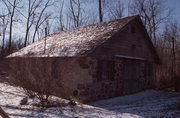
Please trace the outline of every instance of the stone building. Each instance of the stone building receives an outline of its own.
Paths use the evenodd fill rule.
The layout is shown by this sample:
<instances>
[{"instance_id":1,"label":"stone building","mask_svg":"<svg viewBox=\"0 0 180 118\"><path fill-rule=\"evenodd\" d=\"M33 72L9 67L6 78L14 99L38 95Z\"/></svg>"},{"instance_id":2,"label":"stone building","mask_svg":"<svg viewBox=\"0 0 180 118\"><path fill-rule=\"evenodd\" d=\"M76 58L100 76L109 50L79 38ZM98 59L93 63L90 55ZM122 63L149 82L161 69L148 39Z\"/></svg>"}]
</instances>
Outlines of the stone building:
<instances>
[{"instance_id":1,"label":"stone building","mask_svg":"<svg viewBox=\"0 0 180 118\"><path fill-rule=\"evenodd\" d=\"M40 77L44 68L50 70L47 72L43 71L43 73L49 74L48 77L57 80L61 80L64 90L63 90L66 95L75 97L83 101L91 101L124 95L134 93L145 89L152 88L155 77L155 70L154 65L160 63L160 61L156 51L141 20L139 15L135 15L120 19L77 28L52 34L43 39L39 40L32 44L8 56L12 63L17 66L18 72L27 73L26 76L31 75L31 78L35 78L37 80L44 77ZM54 94L59 95L58 90ZM34 74L39 75L38 79ZM28 67L25 69L20 69L23 67Z\"/></svg>"}]
</instances>

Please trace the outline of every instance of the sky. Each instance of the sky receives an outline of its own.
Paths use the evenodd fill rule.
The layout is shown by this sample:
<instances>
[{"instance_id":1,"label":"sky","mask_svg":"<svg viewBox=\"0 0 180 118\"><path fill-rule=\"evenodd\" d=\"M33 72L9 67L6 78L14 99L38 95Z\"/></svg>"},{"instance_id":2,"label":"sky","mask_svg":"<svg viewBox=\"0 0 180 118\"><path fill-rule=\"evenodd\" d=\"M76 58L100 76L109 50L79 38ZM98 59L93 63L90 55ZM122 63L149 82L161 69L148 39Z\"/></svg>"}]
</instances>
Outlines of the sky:
<instances>
[{"instance_id":1,"label":"sky","mask_svg":"<svg viewBox=\"0 0 180 118\"><path fill-rule=\"evenodd\" d=\"M168 6L174 9L173 16L178 23L180 24L180 0L167 0L167 2Z\"/></svg>"},{"instance_id":2,"label":"sky","mask_svg":"<svg viewBox=\"0 0 180 118\"><path fill-rule=\"evenodd\" d=\"M173 16L173 18L174 16L176 20L180 23L180 0L164 0L167 1L166 3L168 7L172 8L173 10L174 8ZM126 5L124 6L128 6L128 3L133 1L135 0L122 0ZM126 17L128 15L126 12ZM1 5L0 5L1 7L3 6ZM2 3L1 2L1 4L2 4Z\"/></svg>"},{"instance_id":3,"label":"sky","mask_svg":"<svg viewBox=\"0 0 180 118\"><path fill-rule=\"evenodd\" d=\"M180 25L180 0L165 0L167 5L167 7L168 7L172 9L173 9L173 11L172 15L175 21L176 20ZM127 6L129 2L132 2L134 0L123 0L123 1L126 5Z\"/></svg>"},{"instance_id":4,"label":"sky","mask_svg":"<svg viewBox=\"0 0 180 118\"><path fill-rule=\"evenodd\" d=\"M166 1L167 7L172 8L174 10L172 14L172 18L170 20L174 21L172 20L174 20L178 22L180 26L180 0L163 0ZM21 27L21 28L16 28L19 30L16 30L16 34L23 34L24 36L23 32L24 34L23 30L24 30L22 27L23 27L22 24L18 24L21 26L15 26L17 27ZM126 9L127 7L130 2L135 1L133 0L121 0L125 3ZM128 16L128 10L127 8L126 10L125 16ZM2 2L1 4L0 2L0 8L4 7L3 6ZM90 10L92 11L94 10L98 10L95 8L93 8L93 10L92 9L91 7ZM89 6L91 6L90 4Z\"/></svg>"},{"instance_id":5,"label":"sky","mask_svg":"<svg viewBox=\"0 0 180 118\"><path fill-rule=\"evenodd\" d=\"M167 6L173 9L174 10L172 14L173 18L180 24L180 0L163 0L166 1ZM133 0L122 0L125 4L126 8L130 2L135 1ZM126 9L126 13L125 16L128 16L128 9ZM0 5L1 8L3 5Z\"/></svg>"}]
</instances>

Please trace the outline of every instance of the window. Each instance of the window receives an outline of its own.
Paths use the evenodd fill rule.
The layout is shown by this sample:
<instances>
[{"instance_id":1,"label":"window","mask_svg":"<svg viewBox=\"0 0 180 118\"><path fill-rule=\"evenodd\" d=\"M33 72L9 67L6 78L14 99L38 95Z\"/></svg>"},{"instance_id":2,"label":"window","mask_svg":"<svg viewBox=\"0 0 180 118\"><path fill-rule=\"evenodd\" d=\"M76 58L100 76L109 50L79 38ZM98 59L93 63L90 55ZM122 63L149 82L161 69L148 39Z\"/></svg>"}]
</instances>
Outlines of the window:
<instances>
[{"instance_id":1,"label":"window","mask_svg":"<svg viewBox=\"0 0 180 118\"><path fill-rule=\"evenodd\" d=\"M114 61L99 60L98 63L98 69L97 67L98 71L97 75L98 73L98 78L97 79L98 81L107 80L114 80L115 71L114 66L115 68L115 65Z\"/></svg>"},{"instance_id":2,"label":"window","mask_svg":"<svg viewBox=\"0 0 180 118\"><path fill-rule=\"evenodd\" d=\"M108 62L106 61L102 61L102 75L101 76L103 80L108 80Z\"/></svg>"}]
</instances>

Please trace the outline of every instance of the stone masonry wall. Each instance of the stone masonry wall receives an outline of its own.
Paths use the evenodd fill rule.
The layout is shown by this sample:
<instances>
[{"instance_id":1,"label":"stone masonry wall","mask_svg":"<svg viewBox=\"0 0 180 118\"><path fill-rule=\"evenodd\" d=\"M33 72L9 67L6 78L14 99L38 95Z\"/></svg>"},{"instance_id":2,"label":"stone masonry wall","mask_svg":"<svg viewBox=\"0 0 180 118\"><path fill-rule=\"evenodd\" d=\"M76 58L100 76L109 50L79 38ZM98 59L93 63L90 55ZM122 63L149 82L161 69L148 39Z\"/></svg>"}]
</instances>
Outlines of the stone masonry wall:
<instances>
[{"instance_id":1,"label":"stone masonry wall","mask_svg":"<svg viewBox=\"0 0 180 118\"><path fill-rule=\"evenodd\" d=\"M96 100L109 98L118 96L126 94L128 94L136 92L149 88L151 81L152 77L148 76L146 71L147 71L146 61L138 61L139 73L138 77L136 80L132 80L132 83L128 83L132 85L130 88L130 91L125 92L123 86L128 84L126 80L123 76L124 76L123 70L125 65L124 65L127 60L125 59L115 58L115 75L114 80L107 80L97 81L97 59L95 58L89 58L85 60L87 61L81 61L80 65L82 65L80 67L88 70L88 74L91 76L93 81L88 83L79 84L78 83L77 88L74 92L76 97L84 101L92 101ZM137 62L133 60L128 60L131 61L138 63Z\"/></svg>"},{"instance_id":2,"label":"stone masonry wall","mask_svg":"<svg viewBox=\"0 0 180 118\"><path fill-rule=\"evenodd\" d=\"M123 85L128 82L123 78L123 71L124 67L125 59L116 58L114 59L115 63L115 75L113 80L106 80L98 81L97 69L97 65L98 59L94 57L69 58L50 58L46 57L48 58L17 58L9 59L9 71L11 72L13 71L18 73L12 73L14 74L18 74L20 78L23 82L24 79L31 79L36 82L40 81L45 82L45 80L49 80L49 79L53 81L53 84L51 86L53 91L51 91L53 95L55 95L69 99L73 97L85 102L98 100L123 95L123 90L124 92ZM134 92L139 91L143 89L148 88L149 83L151 83L151 77L146 77L146 63L141 61L140 66L140 70L141 72L137 81L133 86ZM45 85L49 87L49 83L45 84ZM27 81L28 83L28 80L24 80Z\"/></svg>"},{"instance_id":3,"label":"stone masonry wall","mask_svg":"<svg viewBox=\"0 0 180 118\"><path fill-rule=\"evenodd\" d=\"M88 74L92 76L93 81L89 83L78 84L77 87L77 89L73 92L76 93L75 96L84 101L92 101L96 100L109 98L121 95L122 93L122 87L121 89L122 81L122 69L123 65L122 60L116 60L115 69L115 79L113 80L106 80L98 81L97 78L97 59L95 58L89 58L85 60L87 61L81 61L80 65L81 65L80 67L88 70L89 73ZM84 67L88 67L89 68L84 68Z\"/></svg>"}]
</instances>

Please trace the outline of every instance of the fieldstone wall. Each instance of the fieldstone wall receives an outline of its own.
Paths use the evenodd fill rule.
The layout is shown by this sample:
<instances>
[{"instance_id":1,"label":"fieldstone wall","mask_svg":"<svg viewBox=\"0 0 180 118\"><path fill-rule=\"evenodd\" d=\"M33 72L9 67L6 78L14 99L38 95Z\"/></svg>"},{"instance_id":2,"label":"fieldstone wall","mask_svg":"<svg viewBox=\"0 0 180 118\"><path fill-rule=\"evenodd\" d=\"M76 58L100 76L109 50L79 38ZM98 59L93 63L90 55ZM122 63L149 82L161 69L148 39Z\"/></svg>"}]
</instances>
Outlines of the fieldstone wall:
<instances>
[{"instance_id":1,"label":"fieldstone wall","mask_svg":"<svg viewBox=\"0 0 180 118\"><path fill-rule=\"evenodd\" d=\"M101 97L104 92L103 88L102 87L101 83L97 82L97 60L98 59L90 57L92 58L87 58L79 61L79 65L81 69L87 70L88 73L86 73L92 77L88 79L90 79L93 80L88 82L88 80L85 81L87 82L77 84L77 87L75 91L74 89L73 95L79 99L81 99L83 101L89 101L96 100L101 98L103 97ZM86 79L88 78L83 78Z\"/></svg>"},{"instance_id":2,"label":"fieldstone wall","mask_svg":"<svg viewBox=\"0 0 180 118\"><path fill-rule=\"evenodd\" d=\"M152 83L152 76L154 75L148 76L146 71L148 70L146 65L146 61L138 61L138 66L140 71L138 76L139 77L134 80L131 80L131 83L128 83L133 86L129 87L130 91L125 91L125 89L123 87L128 84L125 77L124 76L124 67L127 60L126 59L115 58L114 60L115 62L115 78L112 80L107 80L97 81L97 59L95 58L89 58L85 60L87 61L81 61L80 67L88 70L88 74L91 76L93 81L81 84L77 84L77 88L74 92L75 97L76 97L84 101L92 101L96 100L109 98L133 93L146 89L150 87ZM134 60L128 60L129 61L133 61L134 63ZM83 68L86 67L88 68Z\"/></svg>"},{"instance_id":3,"label":"fieldstone wall","mask_svg":"<svg viewBox=\"0 0 180 118\"><path fill-rule=\"evenodd\" d=\"M9 67L9 72L17 79L24 83L27 82L30 88L32 83L30 82L37 82L41 83L44 82L45 88L49 86L51 94L66 98L68 99L75 98L81 101L85 102L98 100L123 95L124 93L124 86L127 82L124 76L123 70L124 72L125 59L116 58L114 59L115 63L115 74L114 79L110 80L106 80L98 81L98 77L97 66L98 59L94 57L69 58L60 58L62 57L55 58L51 58L47 57L45 58L10 58L8 63ZM152 77L146 77L146 63L142 61L139 66L141 72L138 79L134 81L137 83L132 83L133 91L131 92L136 92L141 90L147 88L151 82ZM28 81L32 79L34 81Z\"/></svg>"},{"instance_id":4,"label":"fieldstone wall","mask_svg":"<svg viewBox=\"0 0 180 118\"><path fill-rule=\"evenodd\" d=\"M82 100L88 102L86 101L91 101L103 99L109 98L117 96L122 95L122 78L123 64L123 60L118 59L116 60L115 61L115 78L112 80L106 80L98 81L97 78L97 59L95 58L87 58L86 61L81 61L80 65L81 65L80 67L88 70L88 74L91 76L93 81L88 83L79 84L77 85L77 89L73 92L76 93L75 96L76 97ZM84 67L88 67L89 68L84 68ZM83 65L85 66L82 66Z\"/></svg>"},{"instance_id":5,"label":"fieldstone wall","mask_svg":"<svg viewBox=\"0 0 180 118\"><path fill-rule=\"evenodd\" d=\"M116 85L117 83L116 87L117 85L116 90L116 96L119 96L123 94L123 68L124 64L123 63L123 59L121 59L115 58L115 67L116 73L115 75Z\"/></svg>"}]
</instances>

